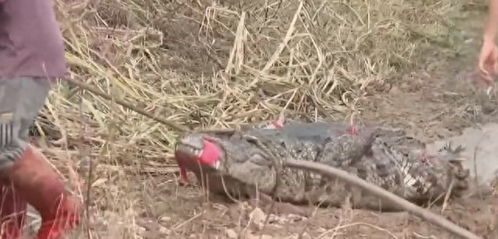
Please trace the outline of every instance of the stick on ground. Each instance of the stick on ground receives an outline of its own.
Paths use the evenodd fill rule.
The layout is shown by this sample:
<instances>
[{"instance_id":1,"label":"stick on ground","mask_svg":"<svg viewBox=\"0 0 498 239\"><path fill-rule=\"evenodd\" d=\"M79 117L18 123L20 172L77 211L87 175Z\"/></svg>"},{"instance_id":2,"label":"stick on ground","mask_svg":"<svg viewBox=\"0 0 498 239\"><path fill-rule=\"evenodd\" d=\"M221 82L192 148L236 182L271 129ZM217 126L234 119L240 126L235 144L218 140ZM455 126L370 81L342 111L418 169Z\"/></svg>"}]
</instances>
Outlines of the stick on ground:
<instances>
[{"instance_id":1,"label":"stick on ground","mask_svg":"<svg viewBox=\"0 0 498 239\"><path fill-rule=\"evenodd\" d=\"M482 239L482 238L465 229L458 226L445 218L430 211L422 208L378 186L371 184L360 178L354 176L344 171L325 165L314 162L293 160L286 160L283 166L299 169L313 171L325 175L337 178L351 184L359 187L385 200L387 200L401 207L410 213L414 214L431 223L439 226L453 234L466 239Z\"/></svg>"},{"instance_id":2,"label":"stick on ground","mask_svg":"<svg viewBox=\"0 0 498 239\"><path fill-rule=\"evenodd\" d=\"M124 101L118 99L114 99L109 95L96 89L85 83L71 78L68 78L64 80L66 80L80 88L91 92L92 93L111 101L115 101L118 104L124 107L134 111L145 116L154 120L175 130L182 132L185 132L189 130L183 126L174 123L153 115L131 104Z\"/></svg>"},{"instance_id":3,"label":"stick on ground","mask_svg":"<svg viewBox=\"0 0 498 239\"><path fill-rule=\"evenodd\" d=\"M170 128L179 132L187 132L191 130L182 125L181 125L151 114L129 103L119 99L116 99L109 95L95 88L84 82L79 81L71 78L67 78L66 80L80 88L86 90L107 100L112 101L122 106L162 124ZM233 132L233 129L218 129L205 129L197 130L197 132Z\"/></svg>"}]
</instances>

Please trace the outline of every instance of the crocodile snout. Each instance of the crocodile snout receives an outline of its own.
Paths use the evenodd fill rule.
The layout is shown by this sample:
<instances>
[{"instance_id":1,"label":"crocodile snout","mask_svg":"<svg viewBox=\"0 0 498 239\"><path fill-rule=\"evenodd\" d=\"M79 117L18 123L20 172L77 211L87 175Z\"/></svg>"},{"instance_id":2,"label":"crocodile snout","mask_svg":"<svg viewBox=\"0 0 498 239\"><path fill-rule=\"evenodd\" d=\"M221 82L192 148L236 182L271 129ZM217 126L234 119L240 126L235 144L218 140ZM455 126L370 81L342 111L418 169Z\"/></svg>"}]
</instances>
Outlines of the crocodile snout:
<instances>
[{"instance_id":1,"label":"crocodile snout","mask_svg":"<svg viewBox=\"0 0 498 239\"><path fill-rule=\"evenodd\" d=\"M221 154L222 156L221 150L218 145L208 140L201 136L196 135L194 136L188 136L183 138L179 140L175 147L175 157L179 167L181 176L185 181L189 181L186 175L186 169L194 170L198 170L199 166L206 166L212 169L217 169L220 165Z\"/></svg>"}]
</instances>

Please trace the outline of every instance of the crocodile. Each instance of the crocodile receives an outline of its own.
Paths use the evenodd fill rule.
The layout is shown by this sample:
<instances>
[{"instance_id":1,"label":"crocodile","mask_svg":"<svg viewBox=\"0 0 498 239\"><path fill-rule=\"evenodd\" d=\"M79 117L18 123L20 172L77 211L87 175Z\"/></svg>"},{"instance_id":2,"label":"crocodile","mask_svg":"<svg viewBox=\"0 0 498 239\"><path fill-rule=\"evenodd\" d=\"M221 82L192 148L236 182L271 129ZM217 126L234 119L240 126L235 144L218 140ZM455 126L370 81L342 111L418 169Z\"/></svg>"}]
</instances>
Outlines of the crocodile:
<instances>
[{"instance_id":1,"label":"crocodile","mask_svg":"<svg viewBox=\"0 0 498 239\"><path fill-rule=\"evenodd\" d=\"M310 204L339 207L348 200L353 208L387 211L399 211L403 209L354 186L329 176L323 176L316 173L282 166L286 159L312 161L331 166L345 171L411 202L421 205L425 205L442 202L447 197L458 197L469 188L469 171L463 168L459 154L462 148L447 147L432 155L425 152L425 143L411 136L402 129L379 126L367 126L351 131L351 126L345 123L314 122L310 123L292 122L284 125L268 127L255 126L233 131L198 133L188 133L180 137L175 148L175 157L181 169L192 171L203 186L212 193L227 196L231 198L251 198L259 194L268 195L277 200L294 204Z\"/></svg>"}]
</instances>

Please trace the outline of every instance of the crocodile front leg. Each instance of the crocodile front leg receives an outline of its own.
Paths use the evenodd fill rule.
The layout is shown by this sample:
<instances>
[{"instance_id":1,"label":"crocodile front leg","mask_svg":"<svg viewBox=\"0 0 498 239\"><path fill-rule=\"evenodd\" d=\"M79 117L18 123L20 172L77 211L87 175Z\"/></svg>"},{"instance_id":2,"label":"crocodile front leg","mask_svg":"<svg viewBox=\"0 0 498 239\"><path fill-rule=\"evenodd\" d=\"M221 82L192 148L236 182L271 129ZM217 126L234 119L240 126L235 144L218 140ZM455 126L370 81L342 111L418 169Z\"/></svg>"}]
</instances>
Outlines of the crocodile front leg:
<instances>
[{"instance_id":1,"label":"crocodile front leg","mask_svg":"<svg viewBox=\"0 0 498 239\"><path fill-rule=\"evenodd\" d=\"M300 207L288 202L279 202L272 199L272 197L267 194L263 193L259 193L258 197L253 196L249 200L249 204L254 207L258 207L262 209L265 213L270 214L270 213L277 214L292 214L307 217L311 216L312 211L306 208Z\"/></svg>"}]
</instances>

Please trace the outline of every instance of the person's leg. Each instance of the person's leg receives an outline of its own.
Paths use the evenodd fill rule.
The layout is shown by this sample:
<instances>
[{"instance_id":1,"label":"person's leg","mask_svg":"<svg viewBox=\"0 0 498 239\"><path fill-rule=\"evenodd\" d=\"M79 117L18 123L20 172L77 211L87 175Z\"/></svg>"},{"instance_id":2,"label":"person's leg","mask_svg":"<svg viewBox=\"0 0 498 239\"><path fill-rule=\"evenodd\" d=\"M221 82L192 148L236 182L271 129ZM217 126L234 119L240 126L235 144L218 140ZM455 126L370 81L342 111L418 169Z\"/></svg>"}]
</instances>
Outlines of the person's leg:
<instances>
[{"instance_id":1,"label":"person's leg","mask_svg":"<svg viewBox=\"0 0 498 239\"><path fill-rule=\"evenodd\" d=\"M25 218L27 211L27 203L16 191L11 181L4 174L0 179L0 239L14 238L13 239L21 238ZM18 106L16 94L20 92L20 84L13 84L16 79L0 79L0 114L2 114L0 121L5 121L5 114L2 113L14 112ZM5 170L7 166L12 165L12 158L9 153L15 146L17 140L13 140L15 143L9 144L7 139L5 139L11 135L12 128L4 126L9 125L9 124L0 123L0 170Z\"/></svg>"},{"instance_id":2,"label":"person's leg","mask_svg":"<svg viewBox=\"0 0 498 239\"><path fill-rule=\"evenodd\" d=\"M79 202L65 189L64 185L45 157L27 142L29 128L43 105L50 89L50 83L45 79L27 78L0 80L0 177L4 180L11 182L14 187L14 191L36 209L42 217L42 224L37 235L37 239L57 239L62 238L64 231L73 227L79 223Z\"/></svg>"},{"instance_id":3,"label":"person's leg","mask_svg":"<svg viewBox=\"0 0 498 239\"><path fill-rule=\"evenodd\" d=\"M47 162L46 158L32 146L28 145L22 155L9 170L9 175L12 181L15 186L15 190L31 205L40 213L42 220L42 224L37 234L37 239L58 239L63 238L63 234L74 227L79 223L79 202L67 192L58 176Z\"/></svg>"},{"instance_id":4,"label":"person's leg","mask_svg":"<svg viewBox=\"0 0 498 239\"><path fill-rule=\"evenodd\" d=\"M7 182L2 182L0 185L0 239L14 239L21 238L27 211L27 203L19 194L15 192L13 185Z\"/></svg>"}]
</instances>

